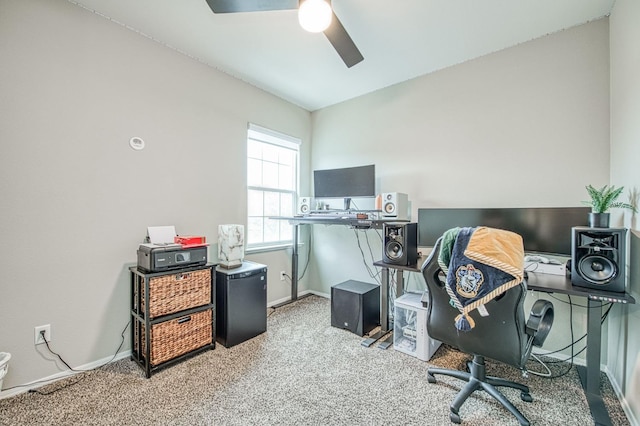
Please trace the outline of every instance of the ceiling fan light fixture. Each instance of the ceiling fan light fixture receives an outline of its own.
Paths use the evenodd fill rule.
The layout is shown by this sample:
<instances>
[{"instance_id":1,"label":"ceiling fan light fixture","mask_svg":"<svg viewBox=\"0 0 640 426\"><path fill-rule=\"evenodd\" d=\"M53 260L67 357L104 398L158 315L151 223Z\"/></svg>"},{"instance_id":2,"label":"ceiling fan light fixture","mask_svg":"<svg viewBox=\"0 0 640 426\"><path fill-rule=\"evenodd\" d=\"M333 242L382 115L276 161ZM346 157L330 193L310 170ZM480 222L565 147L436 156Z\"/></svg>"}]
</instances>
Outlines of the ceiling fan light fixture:
<instances>
[{"instance_id":1,"label":"ceiling fan light fixture","mask_svg":"<svg viewBox=\"0 0 640 426\"><path fill-rule=\"evenodd\" d=\"M299 22L304 30L315 33L321 32L327 29L331 23L332 17L332 10L330 5L324 0L306 0L300 4L298 15Z\"/></svg>"}]
</instances>

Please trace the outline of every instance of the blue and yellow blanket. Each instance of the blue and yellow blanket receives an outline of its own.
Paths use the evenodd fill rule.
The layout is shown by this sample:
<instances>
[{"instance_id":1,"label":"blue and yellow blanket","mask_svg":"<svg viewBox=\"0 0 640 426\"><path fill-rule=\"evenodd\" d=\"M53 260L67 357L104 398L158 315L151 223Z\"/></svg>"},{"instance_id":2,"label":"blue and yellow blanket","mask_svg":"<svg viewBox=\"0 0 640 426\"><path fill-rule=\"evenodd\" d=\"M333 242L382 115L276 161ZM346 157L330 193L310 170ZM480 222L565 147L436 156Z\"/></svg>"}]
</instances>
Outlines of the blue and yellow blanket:
<instances>
[{"instance_id":1,"label":"blue and yellow blanket","mask_svg":"<svg viewBox=\"0 0 640 426\"><path fill-rule=\"evenodd\" d=\"M519 234L504 230L485 227L475 228L454 228L444 232L438 259L439 265L447 275L447 284L446 288L454 306L461 312L456 318L456 327L463 331L471 330L475 324L469 313L522 282L524 273L524 250L522 238Z\"/></svg>"}]
</instances>

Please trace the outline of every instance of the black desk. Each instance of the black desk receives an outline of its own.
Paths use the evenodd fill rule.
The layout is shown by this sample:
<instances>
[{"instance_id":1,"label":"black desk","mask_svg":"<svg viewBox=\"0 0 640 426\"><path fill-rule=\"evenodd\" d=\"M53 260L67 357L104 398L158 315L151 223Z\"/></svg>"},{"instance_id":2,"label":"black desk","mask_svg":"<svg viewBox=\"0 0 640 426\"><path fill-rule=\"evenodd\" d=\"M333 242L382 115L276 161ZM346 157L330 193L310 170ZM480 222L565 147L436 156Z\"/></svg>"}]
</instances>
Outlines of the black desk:
<instances>
[{"instance_id":1,"label":"black desk","mask_svg":"<svg viewBox=\"0 0 640 426\"><path fill-rule=\"evenodd\" d=\"M601 327L601 320L603 303L611 303L634 304L635 300L629 293L616 293L599 290L573 286L568 278L561 276L529 272L526 281L528 290L549 293L556 293L586 297L588 302L587 319L587 343L586 366L576 366L596 426L604 425L611 426L611 421L600 391ZM398 272L396 282L396 293L399 297L404 290L403 271L421 272L421 268L426 256L421 256L415 265L394 265L378 261L373 264L382 268L381 317L381 330L361 343L366 346L370 346L385 335L391 333L378 346L384 349L393 342L393 325L388 323L388 308L390 301L388 290L389 286L389 270L394 268Z\"/></svg>"},{"instance_id":2,"label":"black desk","mask_svg":"<svg viewBox=\"0 0 640 426\"><path fill-rule=\"evenodd\" d=\"M529 272L526 281L528 289L541 292L566 294L568 295L586 297L588 301L587 318L587 342L586 367L580 366L576 367L578 371L589 406L596 425L612 425L607 409L603 402L600 389L601 325L602 307L603 303L635 304L635 299L627 293L616 293L573 286L567 277Z\"/></svg>"},{"instance_id":3,"label":"black desk","mask_svg":"<svg viewBox=\"0 0 640 426\"><path fill-rule=\"evenodd\" d=\"M611 303L634 304L635 300L629 293L616 293L573 286L568 278L561 276L528 272L527 289L547 293L557 293L584 297L588 300L587 323L587 344L586 367L576 366L596 425L610 426L611 422L608 412L603 402L600 390L601 329L602 303ZM269 219L287 220L294 226L291 276L292 282L291 301L298 300L298 226L304 224L312 225L317 224L349 226L358 229L381 229L385 222L393 222L397 220L387 219L383 220L346 218L339 215L319 216L289 217L273 217ZM399 297L404 289L403 271L420 272L422 264L426 258L421 256L415 265L394 265L379 261L374 262L374 266L382 267L381 299L381 330L363 341L362 345L369 346L393 330L393 325L389 323L389 268L399 271L396 281L396 293ZM387 348L392 342L392 333L381 343L380 348Z\"/></svg>"}]
</instances>

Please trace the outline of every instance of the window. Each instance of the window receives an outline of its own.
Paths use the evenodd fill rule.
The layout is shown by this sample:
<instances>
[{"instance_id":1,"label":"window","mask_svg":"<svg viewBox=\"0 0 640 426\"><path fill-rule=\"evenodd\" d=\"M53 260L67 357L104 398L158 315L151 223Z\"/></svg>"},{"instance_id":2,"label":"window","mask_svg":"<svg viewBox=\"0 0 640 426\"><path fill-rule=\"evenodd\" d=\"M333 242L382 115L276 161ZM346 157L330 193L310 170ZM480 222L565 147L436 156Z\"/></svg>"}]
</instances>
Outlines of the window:
<instances>
[{"instance_id":1,"label":"window","mask_svg":"<svg viewBox=\"0 0 640 426\"><path fill-rule=\"evenodd\" d=\"M298 184L298 157L300 140L274 131L249 124L247 147L248 216L248 223L246 235L247 249L255 249L293 244L293 228L286 220L273 220L268 217L281 216L292 216L295 202Z\"/></svg>"}]
</instances>

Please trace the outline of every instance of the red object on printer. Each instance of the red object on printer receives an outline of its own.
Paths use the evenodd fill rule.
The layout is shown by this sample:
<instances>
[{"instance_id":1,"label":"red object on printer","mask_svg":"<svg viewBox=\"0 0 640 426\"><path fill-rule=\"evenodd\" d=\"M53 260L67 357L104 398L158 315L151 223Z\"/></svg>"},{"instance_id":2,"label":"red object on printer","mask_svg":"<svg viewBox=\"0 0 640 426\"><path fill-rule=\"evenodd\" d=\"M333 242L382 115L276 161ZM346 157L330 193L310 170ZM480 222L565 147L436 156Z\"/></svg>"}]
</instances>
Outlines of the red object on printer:
<instances>
[{"instance_id":1,"label":"red object on printer","mask_svg":"<svg viewBox=\"0 0 640 426\"><path fill-rule=\"evenodd\" d=\"M207 246L206 240L205 236L174 236L174 243L181 244L183 248Z\"/></svg>"}]
</instances>

